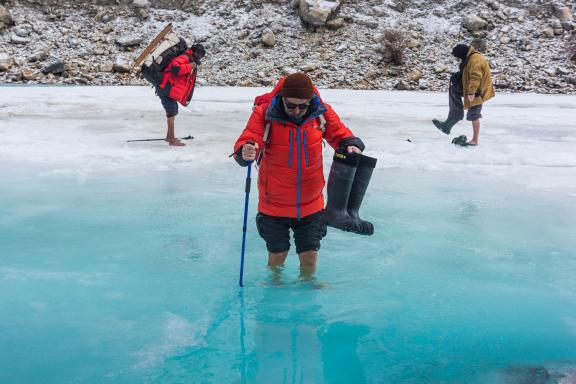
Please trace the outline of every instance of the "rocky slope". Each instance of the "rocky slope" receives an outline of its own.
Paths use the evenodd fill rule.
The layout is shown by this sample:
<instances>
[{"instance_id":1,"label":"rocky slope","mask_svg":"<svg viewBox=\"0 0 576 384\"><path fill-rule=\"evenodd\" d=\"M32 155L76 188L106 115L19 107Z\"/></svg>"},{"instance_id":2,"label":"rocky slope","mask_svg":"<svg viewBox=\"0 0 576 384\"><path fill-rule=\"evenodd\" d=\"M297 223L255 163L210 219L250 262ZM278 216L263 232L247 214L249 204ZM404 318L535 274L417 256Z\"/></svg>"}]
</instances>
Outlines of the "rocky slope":
<instances>
[{"instance_id":1,"label":"rocky slope","mask_svg":"<svg viewBox=\"0 0 576 384\"><path fill-rule=\"evenodd\" d=\"M165 24L171 22L182 37L205 44L208 52L200 71L200 83L208 85L271 86L282 75L296 71L306 71L320 87L379 89L445 90L450 71L456 68L457 62L449 54L452 46L459 42L470 43L482 48L490 61L496 86L501 90L576 94L576 56L568 51L569 41L576 39L574 16L576 0L566 0L562 3L539 0L479 0L475 3L453 0L361 0L355 1L279 0L214 0L210 1L138 0L108 0L84 1L54 0L0 1L0 83L95 84L145 84L130 68L130 63ZM401 30L407 45L404 64L397 66L384 61L381 40L385 29Z\"/></svg>"}]
</instances>

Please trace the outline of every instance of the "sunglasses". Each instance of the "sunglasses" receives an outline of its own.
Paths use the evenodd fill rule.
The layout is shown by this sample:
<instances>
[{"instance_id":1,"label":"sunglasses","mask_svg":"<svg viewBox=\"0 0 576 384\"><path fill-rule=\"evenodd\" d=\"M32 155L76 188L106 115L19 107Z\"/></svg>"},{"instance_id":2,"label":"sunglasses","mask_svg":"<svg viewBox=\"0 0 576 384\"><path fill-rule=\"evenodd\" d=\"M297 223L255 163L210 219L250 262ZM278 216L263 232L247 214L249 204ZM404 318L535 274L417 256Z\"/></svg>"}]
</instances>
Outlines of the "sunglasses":
<instances>
[{"instance_id":1,"label":"sunglasses","mask_svg":"<svg viewBox=\"0 0 576 384\"><path fill-rule=\"evenodd\" d=\"M311 103L296 104L285 102L284 103L285 107L290 110L292 110L297 108L301 110L304 110L308 108L310 104Z\"/></svg>"}]
</instances>

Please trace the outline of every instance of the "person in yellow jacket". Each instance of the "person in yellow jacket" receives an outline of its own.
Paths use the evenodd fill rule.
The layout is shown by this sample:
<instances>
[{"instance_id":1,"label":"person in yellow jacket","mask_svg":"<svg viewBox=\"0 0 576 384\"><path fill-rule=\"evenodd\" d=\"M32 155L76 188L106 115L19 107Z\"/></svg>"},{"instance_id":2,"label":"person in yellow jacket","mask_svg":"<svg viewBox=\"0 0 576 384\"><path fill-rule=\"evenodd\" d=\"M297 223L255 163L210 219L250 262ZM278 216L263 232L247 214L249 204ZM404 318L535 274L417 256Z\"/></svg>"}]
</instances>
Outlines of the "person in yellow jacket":
<instances>
[{"instance_id":1,"label":"person in yellow jacket","mask_svg":"<svg viewBox=\"0 0 576 384\"><path fill-rule=\"evenodd\" d=\"M464 118L464 109L468 110L466 116L467 120L472 122L473 130L473 138L466 145L478 145L480 126L480 120L483 103L494 97L495 93L491 78L490 67L485 57L474 49L474 48L464 44L457 44L452 51L452 55L460 59L459 72L452 75L450 80L449 95L449 112L448 119L443 122L436 119L432 120L435 126L446 134L449 134L452 128L456 123Z\"/></svg>"}]
</instances>

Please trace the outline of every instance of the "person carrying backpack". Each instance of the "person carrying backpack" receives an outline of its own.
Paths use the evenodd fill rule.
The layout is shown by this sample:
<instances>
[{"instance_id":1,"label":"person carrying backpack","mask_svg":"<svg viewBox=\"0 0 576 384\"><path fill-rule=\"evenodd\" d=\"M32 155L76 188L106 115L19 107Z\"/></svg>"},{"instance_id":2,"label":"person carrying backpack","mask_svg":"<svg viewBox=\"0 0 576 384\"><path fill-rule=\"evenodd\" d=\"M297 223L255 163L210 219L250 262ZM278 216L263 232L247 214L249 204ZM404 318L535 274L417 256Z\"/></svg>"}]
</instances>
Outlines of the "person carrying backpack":
<instances>
[{"instance_id":1,"label":"person carrying backpack","mask_svg":"<svg viewBox=\"0 0 576 384\"><path fill-rule=\"evenodd\" d=\"M265 240L268 252L268 266L272 268L284 265L290 246L289 230L292 229L303 277L310 277L314 271L321 239L326 235L326 222L323 214L324 204L323 192L324 183L322 151L324 139L344 157L348 154L360 154L365 148L364 143L345 126L329 104L323 101L309 77L303 73L295 73L282 79L271 93L256 98L254 108L247 124L234 146L234 158L240 166L248 166L253 160L259 163L258 187L259 195L258 212L256 222L259 235ZM331 187L329 182L328 193L330 199Z\"/></svg>"},{"instance_id":2,"label":"person carrying backpack","mask_svg":"<svg viewBox=\"0 0 576 384\"><path fill-rule=\"evenodd\" d=\"M433 124L445 134L449 134L452 128L456 123L464 118L464 110L467 109L467 120L472 122L473 130L473 137L471 141L463 144L469 146L474 146L478 145L480 126L480 122L482 107L484 103L495 96L494 87L491 78L490 68L489 64L482 54L476 51L473 47L463 44L457 44L452 51L452 55L461 60L459 71L451 76L449 91L449 114L447 120L443 122L436 119L432 120ZM464 97L464 103L461 101Z\"/></svg>"},{"instance_id":3,"label":"person carrying backpack","mask_svg":"<svg viewBox=\"0 0 576 384\"><path fill-rule=\"evenodd\" d=\"M175 122L175 118L178 113L178 103L184 106L188 105L192 97L196 81L197 69L201 59L205 56L205 50L202 44L194 44L183 53L173 58L163 70L160 84L156 86L156 93L160 98L162 105L165 110L167 119L167 131L166 140L170 146L184 146L185 144L175 138L174 128Z\"/></svg>"}]
</instances>

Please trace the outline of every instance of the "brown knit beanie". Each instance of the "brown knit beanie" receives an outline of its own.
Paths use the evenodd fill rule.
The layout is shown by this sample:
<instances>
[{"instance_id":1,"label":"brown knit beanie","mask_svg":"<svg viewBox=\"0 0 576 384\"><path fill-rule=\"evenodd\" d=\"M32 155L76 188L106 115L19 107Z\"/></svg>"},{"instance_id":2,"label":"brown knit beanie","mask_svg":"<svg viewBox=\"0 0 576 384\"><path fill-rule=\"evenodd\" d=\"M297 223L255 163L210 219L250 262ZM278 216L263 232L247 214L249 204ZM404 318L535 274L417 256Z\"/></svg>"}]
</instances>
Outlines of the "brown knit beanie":
<instances>
[{"instance_id":1,"label":"brown knit beanie","mask_svg":"<svg viewBox=\"0 0 576 384\"><path fill-rule=\"evenodd\" d=\"M283 85L281 90L281 94L283 97L303 99L312 99L314 95L314 89L313 84L311 80L306 74L302 73L295 73L288 76L287 77Z\"/></svg>"}]
</instances>

